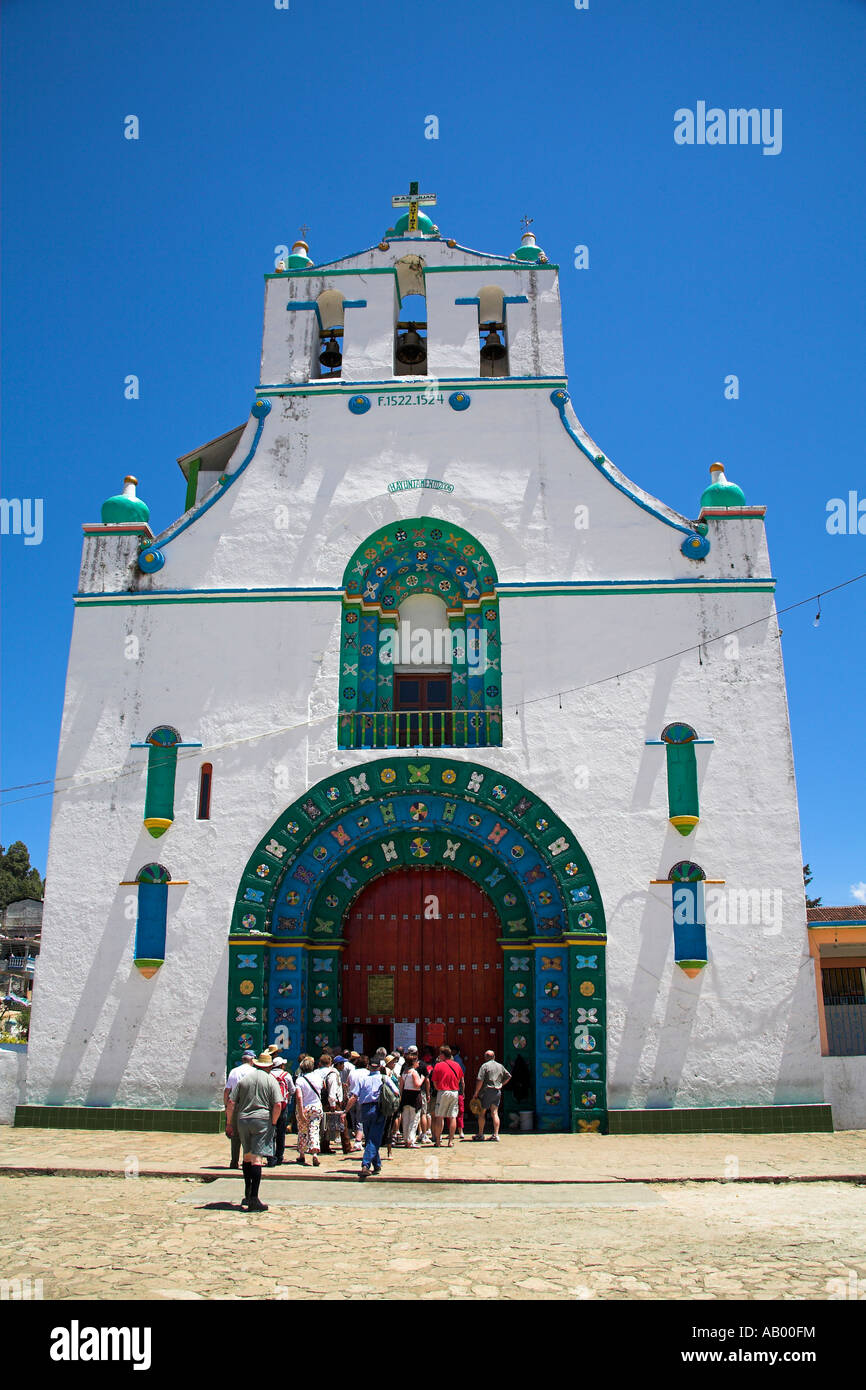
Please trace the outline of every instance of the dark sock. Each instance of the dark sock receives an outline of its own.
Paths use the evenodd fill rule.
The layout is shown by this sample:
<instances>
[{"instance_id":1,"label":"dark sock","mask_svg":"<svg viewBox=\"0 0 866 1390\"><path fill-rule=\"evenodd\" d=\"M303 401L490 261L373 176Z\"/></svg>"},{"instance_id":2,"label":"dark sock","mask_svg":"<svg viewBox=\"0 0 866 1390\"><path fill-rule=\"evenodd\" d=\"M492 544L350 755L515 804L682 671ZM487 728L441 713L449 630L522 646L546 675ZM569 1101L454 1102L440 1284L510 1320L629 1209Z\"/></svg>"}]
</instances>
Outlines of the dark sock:
<instances>
[{"instance_id":1,"label":"dark sock","mask_svg":"<svg viewBox=\"0 0 866 1390\"><path fill-rule=\"evenodd\" d=\"M250 1197L252 1179L252 1175L255 1170L254 1165L244 1160L242 1167L244 1175L245 1198L247 1201Z\"/></svg>"},{"instance_id":2,"label":"dark sock","mask_svg":"<svg viewBox=\"0 0 866 1390\"><path fill-rule=\"evenodd\" d=\"M251 1203L256 1203L259 1199L259 1189L261 1180L262 1170L260 1166L256 1165L250 1165L251 1172L250 1179L250 1192L249 1194Z\"/></svg>"}]
</instances>

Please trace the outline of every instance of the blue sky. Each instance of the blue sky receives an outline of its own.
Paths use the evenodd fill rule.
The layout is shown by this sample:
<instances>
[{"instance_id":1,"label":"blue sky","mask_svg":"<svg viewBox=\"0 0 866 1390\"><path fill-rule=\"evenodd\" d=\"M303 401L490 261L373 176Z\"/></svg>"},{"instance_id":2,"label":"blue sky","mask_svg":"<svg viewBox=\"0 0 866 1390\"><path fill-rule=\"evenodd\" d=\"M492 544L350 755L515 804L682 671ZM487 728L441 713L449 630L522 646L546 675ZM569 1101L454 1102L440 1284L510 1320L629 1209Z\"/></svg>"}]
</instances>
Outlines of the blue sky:
<instances>
[{"instance_id":1,"label":"blue sky","mask_svg":"<svg viewBox=\"0 0 866 1390\"><path fill-rule=\"evenodd\" d=\"M866 4L847 0L732 0L724 5L616 0L539 0L534 4L291 1L287 11L268 0L89 0L85 7L48 0L5 0L2 18L3 209L3 498L44 498L44 537L38 546L8 534L0 542L3 595L3 787L53 777L83 521L98 520L100 503L133 471L159 530L183 511L184 486L175 458L246 419L257 376L263 287L275 250L307 222L312 258L321 263L375 242L392 220L390 197L416 178L440 196L434 220L464 245L508 253L518 244L523 213L562 275L567 368L577 414L611 458L641 485L693 516L712 461L720 458L751 501L764 503L780 607L866 571L866 535L828 535L828 499L866 496L866 344L863 272ZM804 848L825 903L852 902L850 886L866 880L863 786L864 582L825 598L817 630L811 605L782 618ZM674 144L674 112L698 105L782 109L782 152L765 156L760 146ZM44 870L51 802L44 786L4 794L2 842L23 838ZM140 377L140 400L124 399L124 377ZM126 115L140 117L140 139L123 139ZM574 269L574 246L589 246L589 270ZM725 400L724 379L737 374L740 399ZM438 116L439 139L425 139L426 116Z\"/></svg>"}]
</instances>

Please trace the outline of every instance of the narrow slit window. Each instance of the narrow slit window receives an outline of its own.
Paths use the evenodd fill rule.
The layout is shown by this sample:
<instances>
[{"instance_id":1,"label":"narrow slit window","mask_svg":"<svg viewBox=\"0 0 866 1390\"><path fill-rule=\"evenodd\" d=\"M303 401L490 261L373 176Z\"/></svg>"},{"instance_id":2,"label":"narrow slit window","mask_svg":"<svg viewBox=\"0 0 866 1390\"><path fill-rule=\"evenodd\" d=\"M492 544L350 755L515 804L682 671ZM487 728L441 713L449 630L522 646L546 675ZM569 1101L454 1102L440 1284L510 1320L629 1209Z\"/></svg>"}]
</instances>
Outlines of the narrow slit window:
<instances>
[{"instance_id":1,"label":"narrow slit window","mask_svg":"<svg viewBox=\"0 0 866 1390\"><path fill-rule=\"evenodd\" d=\"M213 769L211 763L204 763L200 770L197 820L210 820L211 793Z\"/></svg>"}]
</instances>

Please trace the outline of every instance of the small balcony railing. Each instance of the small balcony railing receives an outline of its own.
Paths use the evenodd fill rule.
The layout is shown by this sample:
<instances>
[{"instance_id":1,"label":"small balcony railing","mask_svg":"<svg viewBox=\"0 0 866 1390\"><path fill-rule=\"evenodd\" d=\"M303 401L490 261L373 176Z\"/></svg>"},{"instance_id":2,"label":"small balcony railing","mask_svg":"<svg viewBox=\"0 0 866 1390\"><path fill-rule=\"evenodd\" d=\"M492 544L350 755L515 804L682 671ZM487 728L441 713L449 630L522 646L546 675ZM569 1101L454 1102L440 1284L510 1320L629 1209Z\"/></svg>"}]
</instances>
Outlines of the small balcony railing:
<instances>
[{"instance_id":1,"label":"small balcony railing","mask_svg":"<svg viewBox=\"0 0 866 1390\"><path fill-rule=\"evenodd\" d=\"M342 713L339 717L339 747L356 749L423 748L472 748L502 746L502 719L500 710L473 711L461 710L361 712Z\"/></svg>"}]
</instances>

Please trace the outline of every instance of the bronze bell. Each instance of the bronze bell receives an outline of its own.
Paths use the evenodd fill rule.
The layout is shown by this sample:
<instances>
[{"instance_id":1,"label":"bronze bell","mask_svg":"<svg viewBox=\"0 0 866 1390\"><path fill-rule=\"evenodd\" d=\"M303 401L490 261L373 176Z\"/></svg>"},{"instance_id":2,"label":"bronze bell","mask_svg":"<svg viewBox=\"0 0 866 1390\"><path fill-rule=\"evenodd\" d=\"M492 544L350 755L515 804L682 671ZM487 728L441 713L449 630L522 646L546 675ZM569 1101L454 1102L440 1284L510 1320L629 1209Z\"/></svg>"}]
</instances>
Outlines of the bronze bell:
<instances>
[{"instance_id":1,"label":"bronze bell","mask_svg":"<svg viewBox=\"0 0 866 1390\"><path fill-rule=\"evenodd\" d=\"M342 360L342 355L335 335L332 334L320 356L319 361L322 366L331 370L336 370L341 366Z\"/></svg>"},{"instance_id":2,"label":"bronze bell","mask_svg":"<svg viewBox=\"0 0 866 1390\"><path fill-rule=\"evenodd\" d=\"M486 341L480 351L481 358L491 362L502 359L506 354L506 349L499 335L498 331L494 328L488 328Z\"/></svg>"},{"instance_id":3,"label":"bronze bell","mask_svg":"<svg viewBox=\"0 0 866 1390\"><path fill-rule=\"evenodd\" d=\"M415 323L409 323L406 332L398 339L395 353L397 360L406 365L418 365L426 359L426 343L417 332Z\"/></svg>"}]
</instances>

